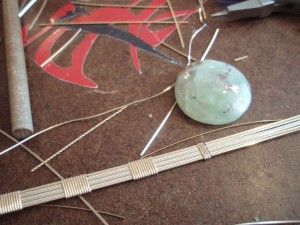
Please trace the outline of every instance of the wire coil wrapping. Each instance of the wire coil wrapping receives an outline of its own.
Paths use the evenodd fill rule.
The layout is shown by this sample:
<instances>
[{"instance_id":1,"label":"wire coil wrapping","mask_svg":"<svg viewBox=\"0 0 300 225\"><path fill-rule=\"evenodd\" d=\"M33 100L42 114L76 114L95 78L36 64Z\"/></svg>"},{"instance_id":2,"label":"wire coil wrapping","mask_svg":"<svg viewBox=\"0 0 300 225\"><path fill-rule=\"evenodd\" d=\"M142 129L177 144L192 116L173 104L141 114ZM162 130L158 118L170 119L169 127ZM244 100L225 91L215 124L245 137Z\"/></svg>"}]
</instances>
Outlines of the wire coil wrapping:
<instances>
[{"instance_id":1,"label":"wire coil wrapping","mask_svg":"<svg viewBox=\"0 0 300 225\"><path fill-rule=\"evenodd\" d=\"M153 175L166 170L174 168L194 162L202 160L237 149L255 144L281 136L298 131L300 130L300 115L270 124L262 126L226 137L188 147L183 149L160 155L154 157L141 159L127 164L112 168L89 174L66 179L61 181L41 186L18 192L0 195L0 214L4 214L19 210L31 206L63 198L67 198L90 192L97 189L109 186L127 181L134 180Z\"/></svg>"}]
</instances>

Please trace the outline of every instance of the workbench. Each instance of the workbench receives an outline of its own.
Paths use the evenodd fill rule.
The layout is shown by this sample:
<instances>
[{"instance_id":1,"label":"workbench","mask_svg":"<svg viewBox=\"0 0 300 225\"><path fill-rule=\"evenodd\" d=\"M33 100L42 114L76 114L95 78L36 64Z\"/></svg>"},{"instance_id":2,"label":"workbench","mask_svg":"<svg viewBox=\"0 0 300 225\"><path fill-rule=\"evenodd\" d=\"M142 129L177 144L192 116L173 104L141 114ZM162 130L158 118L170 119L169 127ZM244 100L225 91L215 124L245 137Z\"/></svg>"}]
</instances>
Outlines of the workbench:
<instances>
[{"instance_id":1,"label":"workbench","mask_svg":"<svg viewBox=\"0 0 300 225\"><path fill-rule=\"evenodd\" d=\"M182 225L201 224L234 224L246 222L276 220L300 220L300 133L296 133L213 158L204 162L194 163L137 181L124 183L89 193L84 196L94 208L124 216L125 220L103 215L107 222L114 225L123 224L178 224ZM168 86L174 83L179 72L185 68L188 59L162 46L158 46L157 50L177 60L181 61L183 65L175 65L138 49L141 64L142 74L138 73L134 67L130 56L129 45L105 36L98 36L84 64L84 72L99 85L97 89L87 88L61 81L44 72L34 61L35 53L48 34L42 36L25 48L25 52L34 127L36 132L64 121L96 114L158 93ZM252 101L249 109L242 117L230 125L254 121L282 119L300 114L300 17L281 14L275 14L263 19L253 19L229 22L222 18L210 18L206 20L208 27L198 35L193 44L193 57L200 59L217 27L220 33L207 58L223 61L233 65L245 74L251 86L252 94ZM140 158L140 153L171 107L175 99L173 90L156 98L129 107L49 163L66 178L118 166ZM40 163L20 147L0 156L0 194L29 188L58 181L57 177L44 167L35 172L29 171ZM90 212L42 206L36 206L0 217L0 225L77 224L101 224L95 215ZM106 117L106 115L98 118L74 123L52 130L29 141L25 145L45 159ZM168 121L149 149L150 152L184 138L225 126L205 125L188 118L177 106ZM1 129L11 134L9 101L6 70L5 47L3 42L0 46L0 87ZM173 33L164 41L187 54L189 41L193 31L201 26L197 12L188 19L189 23L180 26L186 47L181 47L177 31ZM185 142L165 150L159 154L222 137L258 126L254 124L223 130ZM38 23L47 21L54 12L69 1L49 1ZM78 38L54 61L63 66L70 65L71 51L83 40ZM204 5L208 15L224 9L225 5L217 1L209 1ZM57 200L48 204L85 207L78 198ZM197 1L173 1L174 9L187 9L197 6ZM39 7L33 7L22 19L23 26L31 21ZM0 134L0 149L4 150L15 143ZM66 33L53 47L58 48L70 38L71 33ZM37 24L28 35L33 35L41 29ZM245 55L249 57L234 63L234 59ZM0 34L4 34L2 21L0 27ZM116 25L126 31L127 25ZM52 28L49 34L58 28Z\"/></svg>"}]
</instances>

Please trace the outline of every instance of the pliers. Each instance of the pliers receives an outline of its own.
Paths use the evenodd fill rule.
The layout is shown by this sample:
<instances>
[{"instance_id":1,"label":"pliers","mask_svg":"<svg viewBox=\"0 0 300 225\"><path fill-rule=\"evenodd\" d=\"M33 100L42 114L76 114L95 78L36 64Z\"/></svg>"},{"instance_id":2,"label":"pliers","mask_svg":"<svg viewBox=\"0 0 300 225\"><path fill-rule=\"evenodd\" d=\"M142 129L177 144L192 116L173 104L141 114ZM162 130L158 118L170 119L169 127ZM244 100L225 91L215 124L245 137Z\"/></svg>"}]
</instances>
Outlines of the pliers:
<instances>
[{"instance_id":1,"label":"pliers","mask_svg":"<svg viewBox=\"0 0 300 225\"><path fill-rule=\"evenodd\" d=\"M264 17L268 16L272 13L275 12L292 13L296 14L299 13L300 15L300 0L247 0L245 1L228 6L226 10L213 14L212 17L223 16L227 16L228 21L229 20L236 20L246 18L260 17Z\"/></svg>"}]
</instances>

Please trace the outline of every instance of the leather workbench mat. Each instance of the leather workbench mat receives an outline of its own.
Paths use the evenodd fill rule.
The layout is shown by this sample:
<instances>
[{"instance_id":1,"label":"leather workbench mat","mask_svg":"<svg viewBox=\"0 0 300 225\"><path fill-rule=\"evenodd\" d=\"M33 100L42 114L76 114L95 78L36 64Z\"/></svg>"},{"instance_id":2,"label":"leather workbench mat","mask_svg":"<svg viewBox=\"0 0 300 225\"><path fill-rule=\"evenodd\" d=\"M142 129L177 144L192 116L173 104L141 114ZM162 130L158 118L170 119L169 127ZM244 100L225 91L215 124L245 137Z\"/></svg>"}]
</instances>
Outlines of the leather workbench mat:
<instances>
[{"instance_id":1,"label":"leather workbench mat","mask_svg":"<svg viewBox=\"0 0 300 225\"><path fill-rule=\"evenodd\" d=\"M96 209L111 212L124 216L125 220L103 215L109 224L190 224L231 224L261 220L287 220L300 219L300 135L296 133L230 153L168 171L141 180L124 183L89 193L84 196ZM84 66L84 72L99 85L98 89L89 89L61 81L45 73L33 60L36 51L49 32L25 48L26 59L35 132L64 121L96 114L127 103L158 93L174 82L179 72L186 64L186 58L162 46L156 47L159 51L182 62L182 66L177 66L138 49L138 55L141 61L142 74L138 74L133 65L129 51L129 45L111 38L100 35L94 44ZM234 124L267 119L281 119L299 114L300 92L300 17L285 15L275 15L262 19L254 19L228 23L222 18L207 18L208 27L195 39L193 46L193 56L199 59L207 46L216 28L220 28L220 33L214 45L209 53L208 58L220 60L234 65L245 74L252 88L252 102L248 111ZM50 163L58 171L65 177L69 177L101 170L128 163L139 158L139 154L171 107L174 101L174 92L170 91L154 99L131 106L77 143ZM20 147L0 157L0 194L29 188L58 181L57 177L44 167L34 173L29 171L39 162ZM36 206L0 217L0 225L77 224L101 224L91 212ZM48 132L29 141L26 145L43 158L48 157L104 118L104 116L97 119L70 124ZM196 122L184 115L177 106L170 118L157 138L151 146L149 152L184 138L224 126L206 125ZM0 47L0 87L1 129L10 133L10 115L5 55L5 47L3 42ZM198 13L189 18L189 24L180 25L186 47L182 50L177 32L173 32L165 42L187 53L189 40L193 31L200 26ZM252 128L258 125L249 125L225 130L180 144L164 151L164 153ZM39 21L44 22L60 7L68 1L49 1ZM65 66L70 64L71 52L80 42L80 37L54 61ZM66 200L58 200L49 204L86 207L77 197ZM224 9L224 5L210 0L205 7L208 15ZM172 1L175 9L187 9L195 6L197 1L178 1ZM0 134L0 146L2 150L14 144L9 140ZM31 21L39 7L35 7L23 18L23 23ZM55 43L56 48L70 38L70 32ZM234 58L249 55L245 61L233 62ZM41 29L37 24L29 35L36 33ZM125 31L128 26L118 26ZM4 33L2 22L0 32Z\"/></svg>"}]
</instances>

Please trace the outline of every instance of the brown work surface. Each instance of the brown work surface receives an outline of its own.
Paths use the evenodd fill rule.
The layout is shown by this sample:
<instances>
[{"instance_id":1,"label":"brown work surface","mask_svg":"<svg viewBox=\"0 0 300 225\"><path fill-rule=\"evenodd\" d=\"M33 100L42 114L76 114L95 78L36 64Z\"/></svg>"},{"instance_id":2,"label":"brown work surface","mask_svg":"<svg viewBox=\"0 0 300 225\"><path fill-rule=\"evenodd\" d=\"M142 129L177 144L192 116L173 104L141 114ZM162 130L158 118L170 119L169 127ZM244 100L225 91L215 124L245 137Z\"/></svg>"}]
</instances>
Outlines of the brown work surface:
<instances>
[{"instance_id":1,"label":"brown work surface","mask_svg":"<svg viewBox=\"0 0 300 225\"><path fill-rule=\"evenodd\" d=\"M124 183L89 193L84 196L96 209L114 213L124 216L125 220L103 215L109 224L183 224L232 224L262 220L291 220L300 219L300 135L296 133L237 151L161 173L141 180ZM99 89L90 89L63 82L45 73L33 60L36 51L47 34L25 48L26 59L35 132L64 121L96 114L121 105L158 93L174 82L179 72L186 64L186 58L162 46L156 47L159 51L181 61L183 66L177 66L138 49L143 74L138 74L133 65L129 51L129 45L104 36L99 36L86 60L84 72L99 85ZM299 114L300 92L300 17L285 15L273 15L263 19L254 19L228 23L222 18L207 18L208 27L195 39L193 46L193 56L200 58L217 27L221 29L217 39L207 58L220 60L234 65L245 74L252 88L252 102L248 111L234 124L267 119L281 119ZM89 173L124 164L139 158L140 153L174 102L173 90L152 100L131 106L96 130L49 163L65 177ZM29 188L58 181L57 177L44 167L33 173L29 171L39 162L21 148L17 148L0 157L0 194ZM77 224L101 224L93 213L68 209L62 209L36 206L0 217L0 225ZM70 124L48 132L25 144L43 158L48 157L104 118L97 119ZM185 116L177 106L170 118L157 138L151 146L149 152L184 138L221 127L201 124ZM3 42L0 46L0 86L1 129L11 134L10 117L5 55L5 48ZM189 24L180 26L186 46L183 50L176 31L165 42L185 52L192 32L200 26L198 13L189 18ZM171 151L252 128L258 125L248 125L219 132L180 144L164 151ZM51 14L68 1L49 1L39 21L46 22ZM54 61L67 65L70 61L70 51L81 39L79 38ZM48 204L86 207L77 197L66 200L59 200ZM194 0L186 1L172 1L175 9L185 9L193 7L198 3ZM211 1L206 4L207 15L222 10L224 6L217 1ZM0 143L1 151L14 143L0 134ZM30 22L38 9L39 2L21 21ZM61 45L70 37L71 33L60 40L55 46ZM234 62L234 58L249 55L246 60ZM30 34L31 35L41 30L37 24ZM1 24L0 35L4 32ZM128 26L119 26L126 30Z\"/></svg>"}]
</instances>

